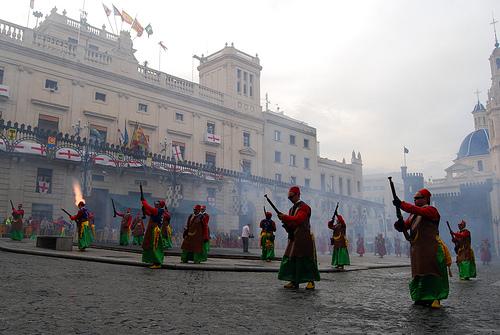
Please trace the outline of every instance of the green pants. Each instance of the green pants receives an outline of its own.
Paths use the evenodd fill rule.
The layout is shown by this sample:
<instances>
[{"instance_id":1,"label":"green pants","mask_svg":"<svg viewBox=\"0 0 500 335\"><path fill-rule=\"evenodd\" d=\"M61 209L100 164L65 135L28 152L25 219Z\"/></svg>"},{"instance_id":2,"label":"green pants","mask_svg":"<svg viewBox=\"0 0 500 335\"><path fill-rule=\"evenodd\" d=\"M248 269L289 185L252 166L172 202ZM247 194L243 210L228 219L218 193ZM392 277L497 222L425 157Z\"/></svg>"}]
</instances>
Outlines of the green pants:
<instances>
[{"instance_id":1,"label":"green pants","mask_svg":"<svg viewBox=\"0 0 500 335\"><path fill-rule=\"evenodd\" d=\"M332 263L330 263L334 266L339 266L350 265L350 262L348 250L345 246L342 248L335 249L333 250L332 259Z\"/></svg>"},{"instance_id":2,"label":"green pants","mask_svg":"<svg viewBox=\"0 0 500 335\"><path fill-rule=\"evenodd\" d=\"M133 245L142 245L144 237L141 235L139 236L134 236L133 239Z\"/></svg>"},{"instance_id":3,"label":"green pants","mask_svg":"<svg viewBox=\"0 0 500 335\"><path fill-rule=\"evenodd\" d=\"M284 256L281 262L279 271L278 275L278 279L293 282L297 284L312 281L320 281L320 276L316 260L312 258L306 257L292 257Z\"/></svg>"},{"instance_id":4,"label":"green pants","mask_svg":"<svg viewBox=\"0 0 500 335\"><path fill-rule=\"evenodd\" d=\"M182 249L181 257L181 261L184 263L186 263L191 260L192 261L197 264L201 263L203 260L203 252L199 253L190 252L183 250Z\"/></svg>"},{"instance_id":5,"label":"green pants","mask_svg":"<svg viewBox=\"0 0 500 335\"><path fill-rule=\"evenodd\" d=\"M13 240L20 241L24 238L24 234L22 230L11 230L10 235L11 239Z\"/></svg>"},{"instance_id":6,"label":"green pants","mask_svg":"<svg viewBox=\"0 0 500 335\"><path fill-rule=\"evenodd\" d=\"M457 264L459 269L459 275L460 279L465 280L476 277L476 266L474 261L463 261Z\"/></svg>"},{"instance_id":7,"label":"green pants","mask_svg":"<svg viewBox=\"0 0 500 335\"><path fill-rule=\"evenodd\" d=\"M124 246L128 246L129 244L129 233L127 232L122 232L124 233L120 233L120 236L119 245Z\"/></svg>"}]
</instances>

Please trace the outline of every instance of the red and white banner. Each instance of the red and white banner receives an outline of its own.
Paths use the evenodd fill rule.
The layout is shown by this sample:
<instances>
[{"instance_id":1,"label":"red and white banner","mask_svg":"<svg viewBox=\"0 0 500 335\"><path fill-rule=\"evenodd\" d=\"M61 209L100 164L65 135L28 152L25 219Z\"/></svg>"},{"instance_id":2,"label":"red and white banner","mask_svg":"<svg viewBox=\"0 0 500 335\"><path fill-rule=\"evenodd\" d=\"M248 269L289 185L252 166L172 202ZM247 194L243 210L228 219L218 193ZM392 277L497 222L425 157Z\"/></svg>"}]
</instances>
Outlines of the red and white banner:
<instances>
[{"instance_id":1,"label":"red and white banner","mask_svg":"<svg viewBox=\"0 0 500 335\"><path fill-rule=\"evenodd\" d=\"M210 143L219 144L221 143L221 138L215 134L207 133L205 135L205 141Z\"/></svg>"},{"instance_id":2,"label":"red and white banner","mask_svg":"<svg viewBox=\"0 0 500 335\"><path fill-rule=\"evenodd\" d=\"M143 165L143 163L141 161L137 160L130 160L126 162L123 164L127 167L135 168L142 167Z\"/></svg>"},{"instance_id":3,"label":"red and white banner","mask_svg":"<svg viewBox=\"0 0 500 335\"><path fill-rule=\"evenodd\" d=\"M48 182L44 181L38 181L38 191L39 193L43 193L47 194L49 193L50 185Z\"/></svg>"},{"instance_id":4,"label":"red and white banner","mask_svg":"<svg viewBox=\"0 0 500 335\"><path fill-rule=\"evenodd\" d=\"M14 146L14 152L19 153L33 154L36 155L46 156L47 152L45 145L40 144L36 142L26 141L21 141Z\"/></svg>"},{"instance_id":5,"label":"red and white banner","mask_svg":"<svg viewBox=\"0 0 500 335\"><path fill-rule=\"evenodd\" d=\"M94 163L99 165L116 167L119 163L119 161L109 155L103 154L97 154L93 159Z\"/></svg>"},{"instance_id":6,"label":"red and white banner","mask_svg":"<svg viewBox=\"0 0 500 335\"><path fill-rule=\"evenodd\" d=\"M7 144L5 139L0 138L0 150L3 151L7 151Z\"/></svg>"},{"instance_id":7,"label":"red and white banner","mask_svg":"<svg viewBox=\"0 0 500 335\"><path fill-rule=\"evenodd\" d=\"M56 151L55 156L57 159L61 159L79 162L83 160L79 152L72 148L62 147L64 148L60 148Z\"/></svg>"}]
</instances>

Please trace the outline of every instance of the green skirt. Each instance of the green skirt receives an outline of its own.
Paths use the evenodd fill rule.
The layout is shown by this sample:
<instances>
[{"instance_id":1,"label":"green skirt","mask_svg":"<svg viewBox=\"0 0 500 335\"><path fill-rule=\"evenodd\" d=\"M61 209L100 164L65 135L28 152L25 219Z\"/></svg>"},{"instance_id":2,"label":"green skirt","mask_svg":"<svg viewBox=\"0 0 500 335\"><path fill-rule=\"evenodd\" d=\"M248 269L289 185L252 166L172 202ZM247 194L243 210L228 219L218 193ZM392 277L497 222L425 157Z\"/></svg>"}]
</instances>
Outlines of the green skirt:
<instances>
[{"instance_id":1,"label":"green skirt","mask_svg":"<svg viewBox=\"0 0 500 335\"><path fill-rule=\"evenodd\" d=\"M125 233L120 233L120 236L119 245L124 246L128 246L129 244L129 233L127 232L123 232Z\"/></svg>"},{"instance_id":2,"label":"green skirt","mask_svg":"<svg viewBox=\"0 0 500 335\"><path fill-rule=\"evenodd\" d=\"M449 293L449 286L447 268L445 260L444 252L441 245L438 245L438 249L436 255L441 276L428 275L424 276L415 276L409 285L410 294L413 301L427 301L442 300L447 298Z\"/></svg>"},{"instance_id":3,"label":"green skirt","mask_svg":"<svg viewBox=\"0 0 500 335\"><path fill-rule=\"evenodd\" d=\"M275 258L274 243L271 239L264 235L264 236L261 237L261 247L262 251L261 258L263 260L272 260Z\"/></svg>"},{"instance_id":4,"label":"green skirt","mask_svg":"<svg viewBox=\"0 0 500 335\"><path fill-rule=\"evenodd\" d=\"M152 249L143 250L142 257L142 262L152 264L163 264L164 258L164 254L163 243L161 240L159 244L158 242L158 247L156 248L153 247Z\"/></svg>"},{"instance_id":5,"label":"green skirt","mask_svg":"<svg viewBox=\"0 0 500 335\"><path fill-rule=\"evenodd\" d=\"M460 279L465 280L476 277L476 266L474 261L463 261L459 263L458 262L459 274Z\"/></svg>"},{"instance_id":6,"label":"green skirt","mask_svg":"<svg viewBox=\"0 0 500 335\"><path fill-rule=\"evenodd\" d=\"M350 260L348 251L349 250L346 247L335 249L333 251L331 264L334 266L339 266L350 265Z\"/></svg>"},{"instance_id":7,"label":"green skirt","mask_svg":"<svg viewBox=\"0 0 500 335\"><path fill-rule=\"evenodd\" d=\"M210 250L210 241L204 241L202 247L202 262L207 261L208 257L208 253Z\"/></svg>"},{"instance_id":8,"label":"green skirt","mask_svg":"<svg viewBox=\"0 0 500 335\"><path fill-rule=\"evenodd\" d=\"M11 230L10 235L10 236L12 240L21 241L23 239L24 235L23 231L21 230Z\"/></svg>"},{"instance_id":9,"label":"green skirt","mask_svg":"<svg viewBox=\"0 0 500 335\"><path fill-rule=\"evenodd\" d=\"M183 250L181 254L181 260L183 263L187 263L188 261L192 261L197 264L201 263L203 260L203 252L199 253L188 252Z\"/></svg>"},{"instance_id":10,"label":"green skirt","mask_svg":"<svg viewBox=\"0 0 500 335\"><path fill-rule=\"evenodd\" d=\"M312 281L320 281L320 276L316 260L312 258L306 257L293 257L283 256L280 267L278 275L278 279L293 282L297 284Z\"/></svg>"},{"instance_id":11,"label":"green skirt","mask_svg":"<svg viewBox=\"0 0 500 335\"><path fill-rule=\"evenodd\" d=\"M172 241L170 236L166 237L164 237L163 240L163 245L164 249L172 249L173 247Z\"/></svg>"},{"instance_id":12,"label":"green skirt","mask_svg":"<svg viewBox=\"0 0 500 335\"><path fill-rule=\"evenodd\" d=\"M144 237L141 235L139 236L133 236L133 245L142 245Z\"/></svg>"},{"instance_id":13,"label":"green skirt","mask_svg":"<svg viewBox=\"0 0 500 335\"><path fill-rule=\"evenodd\" d=\"M37 238L37 237L36 233L33 232L30 237L31 240L36 240Z\"/></svg>"},{"instance_id":14,"label":"green skirt","mask_svg":"<svg viewBox=\"0 0 500 335\"><path fill-rule=\"evenodd\" d=\"M92 231L91 233L91 228L87 226L84 226L83 229L83 233L81 237L79 235L78 244L78 248L83 250L84 249L90 246L93 240Z\"/></svg>"}]
</instances>

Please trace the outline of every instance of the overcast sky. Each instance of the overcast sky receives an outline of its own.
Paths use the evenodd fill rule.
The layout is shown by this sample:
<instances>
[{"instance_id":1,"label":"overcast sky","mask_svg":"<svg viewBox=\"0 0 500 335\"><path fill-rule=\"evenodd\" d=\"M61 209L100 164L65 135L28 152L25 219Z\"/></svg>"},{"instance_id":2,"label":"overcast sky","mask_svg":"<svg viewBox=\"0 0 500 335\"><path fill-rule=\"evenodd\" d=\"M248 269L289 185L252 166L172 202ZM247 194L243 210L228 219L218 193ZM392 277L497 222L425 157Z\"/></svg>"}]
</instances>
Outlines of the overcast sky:
<instances>
[{"instance_id":1,"label":"overcast sky","mask_svg":"<svg viewBox=\"0 0 500 335\"><path fill-rule=\"evenodd\" d=\"M215 1L201 0L163 1L141 0L115 0L114 5L137 17L143 26L151 23L154 33L149 39L144 36L134 40L138 61L148 60L151 67L158 68L158 41L163 40L169 51L161 57L161 70L191 81L193 74L193 54L209 54L221 49L226 42L234 42L235 47L250 54L258 53L263 67L261 82L262 106L265 92L269 93L273 109L278 105L287 115L300 119L317 128L322 156L340 160L344 157L349 161L351 150L362 153L365 173L399 170L402 160L403 144L410 150L407 160L410 171L424 172L426 178L444 176L443 169L452 164L462 140L473 128L472 109L476 102L475 89L481 90L480 99L484 103L491 83L488 58L494 46L492 11L500 18L500 2L491 0L458 1L414 0L319 1L263 0L244 1L234 0ZM55 5L61 11L66 8L69 17L78 18L84 0L35 0L35 9L47 15ZM3 7L0 18L23 25L27 23L29 0L20 0ZM109 25L100 0L85 0L85 9L88 13L88 22L94 26ZM111 0L104 0L109 8L112 4ZM35 18L31 17L30 26L34 26ZM199 74L194 69L194 81Z\"/></svg>"}]
</instances>

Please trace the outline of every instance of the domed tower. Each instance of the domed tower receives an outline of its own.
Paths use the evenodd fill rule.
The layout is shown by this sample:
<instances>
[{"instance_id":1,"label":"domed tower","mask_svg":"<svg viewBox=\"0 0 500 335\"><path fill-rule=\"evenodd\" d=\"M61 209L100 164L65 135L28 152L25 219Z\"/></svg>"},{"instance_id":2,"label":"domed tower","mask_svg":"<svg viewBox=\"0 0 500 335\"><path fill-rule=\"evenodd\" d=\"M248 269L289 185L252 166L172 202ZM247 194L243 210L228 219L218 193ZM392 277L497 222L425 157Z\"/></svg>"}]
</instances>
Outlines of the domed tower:
<instances>
[{"instance_id":1,"label":"domed tower","mask_svg":"<svg viewBox=\"0 0 500 335\"><path fill-rule=\"evenodd\" d=\"M488 127L487 120L486 109L483 104L479 101L479 97L476 105L475 105L473 110L472 113L474 118L474 122L475 130L483 129L487 129Z\"/></svg>"}]
</instances>

